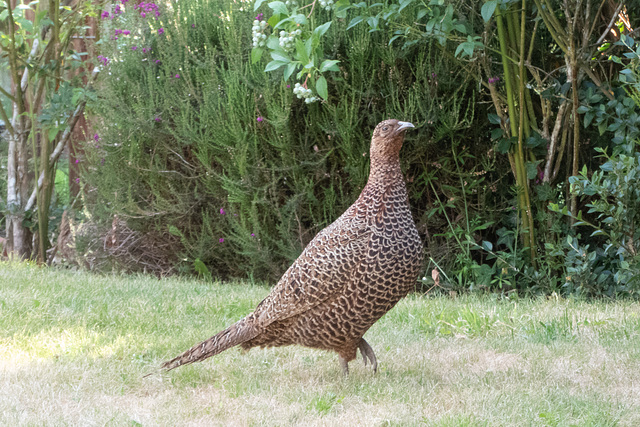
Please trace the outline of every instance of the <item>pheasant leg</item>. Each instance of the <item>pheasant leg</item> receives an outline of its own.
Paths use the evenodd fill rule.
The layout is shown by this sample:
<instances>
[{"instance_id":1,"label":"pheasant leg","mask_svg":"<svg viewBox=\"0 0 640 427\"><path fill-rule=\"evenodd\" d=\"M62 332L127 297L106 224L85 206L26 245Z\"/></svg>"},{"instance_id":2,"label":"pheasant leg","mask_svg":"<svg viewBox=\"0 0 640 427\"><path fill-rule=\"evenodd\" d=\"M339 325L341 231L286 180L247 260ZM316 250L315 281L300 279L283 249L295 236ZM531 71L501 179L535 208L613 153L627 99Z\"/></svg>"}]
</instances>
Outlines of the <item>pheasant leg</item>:
<instances>
[{"instance_id":1,"label":"pheasant leg","mask_svg":"<svg viewBox=\"0 0 640 427\"><path fill-rule=\"evenodd\" d=\"M349 372L348 365L348 361L344 358L341 356L339 356L339 360L342 370L343 374L345 377L348 376Z\"/></svg>"},{"instance_id":2,"label":"pheasant leg","mask_svg":"<svg viewBox=\"0 0 640 427\"><path fill-rule=\"evenodd\" d=\"M364 338L360 340L359 349L362 355L364 362L366 367L368 360L371 364L375 374L377 371L377 359L373 350Z\"/></svg>"}]
</instances>

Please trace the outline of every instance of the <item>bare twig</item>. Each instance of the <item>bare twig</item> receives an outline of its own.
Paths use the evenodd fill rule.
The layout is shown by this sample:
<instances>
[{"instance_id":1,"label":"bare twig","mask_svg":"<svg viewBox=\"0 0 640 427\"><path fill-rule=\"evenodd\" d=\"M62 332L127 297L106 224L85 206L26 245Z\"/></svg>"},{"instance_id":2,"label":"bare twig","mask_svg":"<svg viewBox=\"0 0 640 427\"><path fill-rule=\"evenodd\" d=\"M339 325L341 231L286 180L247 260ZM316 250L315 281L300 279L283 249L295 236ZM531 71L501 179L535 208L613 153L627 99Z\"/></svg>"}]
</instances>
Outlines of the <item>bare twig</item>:
<instances>
[{"instance_id":1,"label":"bare twig","mask_svg":"<svg viewBox=\"0 0 640 427\"><path fill-rule=\"evenodd\" d=\"M624 4L624 2L620 2L620 3L613 14L609 23L606 29L602 34L596 43L596 46L600 45L604 40L609 32L613 27Z\"/></svg>"},{"instance_id":2,"label":"bare twig","mask_svg":"<svg viewBox=\"0 0 640 427\"><path fill-rule=\"evenodd\" d=\"M73 113L69 121L69 125L62 135L58 143L48 159L50 167L53 168L54 164L58 160L71 136L76 124L83 112L87 101L85 100L80 101ZM38 191L41 187L44 180L44 172L42 172L39 177L30 197L25 207L25 211L32 209L36 201ZM99 72L98 68L94 68L91 78L92 82Z\"/></svg>"}]
</instances>

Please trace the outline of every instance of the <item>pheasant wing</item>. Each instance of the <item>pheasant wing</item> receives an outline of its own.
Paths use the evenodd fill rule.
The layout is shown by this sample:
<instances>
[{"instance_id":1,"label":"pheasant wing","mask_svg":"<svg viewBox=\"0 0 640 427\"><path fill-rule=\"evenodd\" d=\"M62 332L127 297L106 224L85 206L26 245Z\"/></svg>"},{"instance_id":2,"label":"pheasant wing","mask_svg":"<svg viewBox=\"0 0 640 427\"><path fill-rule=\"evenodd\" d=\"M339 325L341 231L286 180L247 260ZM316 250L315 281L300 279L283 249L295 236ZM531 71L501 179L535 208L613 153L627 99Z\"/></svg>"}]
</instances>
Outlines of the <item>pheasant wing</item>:
<instances>
[{"instance_id":1,"label":"pheasant wing","mask_svg":"<svg viewBox=\"0 0 640 427\"><path fill-rule=\"evenodd\" d=\"M357 266L366 259L367 251L372 234L363 218L354 214L355 209L349 209L340 218L320 232L307 246L301 254L285 273L269 295L257 306L254 313L260 325L265 327L273 322L297 315L334 296L350 281L358 279L354 277L358 270Z\"/></svg>"}]
</instances>

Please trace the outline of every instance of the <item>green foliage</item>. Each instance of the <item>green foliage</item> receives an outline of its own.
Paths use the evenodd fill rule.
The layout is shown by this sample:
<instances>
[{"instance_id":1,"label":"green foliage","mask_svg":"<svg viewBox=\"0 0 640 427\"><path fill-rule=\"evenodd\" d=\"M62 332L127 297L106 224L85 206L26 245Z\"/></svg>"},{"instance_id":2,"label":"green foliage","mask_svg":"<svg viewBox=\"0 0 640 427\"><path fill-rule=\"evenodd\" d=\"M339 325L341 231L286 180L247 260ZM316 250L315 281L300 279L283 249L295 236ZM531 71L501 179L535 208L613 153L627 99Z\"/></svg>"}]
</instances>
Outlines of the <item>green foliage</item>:
<instances>
[{"instance_id":1,"label":"green foliage","mask_svg":"<svg viewBox=\"0 0 640 427\"><path fill-rule=\"evenodd\" d=\"M181 271L195 272L203 278L245 276L276 280L309 240L353 202L366 182L368 141L374 126L383 118L395 117L411 121L419 128L408 136L402 155L414 217L426 244L427 272L439 271L440 282L423 278L426 289L438 283L444 289L603 295L631 292L635 260L611 258L630 226L610 212L618 232L597 216L635 196L602 196L610 180L634 174L638 124L634 72L623 71L625 88L614 88L614 100L606 99L604 87L587 81L576 91L568 82L560 40L540 25L535 40L516 41L520 19L528 26L540 11L530 3L522 19L517 12L519 4L493 1L472 3L404 1L378 4L323 1L309 6L280 2L254 2L254 13L226 0L186 1L152 21L127 12L103 23L105 37L102 53L107 57L100 102L94 106L101 120L99 140L89 142L88 200L93 218L110 225L115 214L140 234L174 238ZM610 250L604 251L605 234L579 235L547 207L566 204L579 195L591 210L584 218L615 237ZM573 194L565 184L573 172L571 147L572 109L567 107L563 120L557 110L579 92L581 103L577 117L586 127L579 140L593 142L591 147L581 142L577 159L585 159L585 173L573 179ZM591 155L592 147L627 156L613 171L591 172L603 163ZM553 150L548 142L556 119L561 133ZM520 71L516 58L527 53L533 66ZM611 53L635 44L624 37ZM626 65L633 58L623 54L618 62ZM115 33L126 26L132 36ZM535 79L550 70L543 82Z\"/></svg>"},{"instance_id":2,"label":"green foliage","mask_svg":"<svg viewBox=\"0 0 640 427\"><path fill-rule=\"evenodd\" d=\"M94 98L90 89L91 79L83 79L93 67L85 52L74 51L73 40L83 29L87 19L96 15L99 2L77 2L70 6L55 0L42 3L36 0L28 3L6 2L0 5L0 44L2 51L0 58L0 74L3 79L0 86L0 118L5 126L7 144L0 144L0 153L7 159L1 170L3 175L0 188L7 197L0 198L0 209L7 219L7 250L9 255L23 258L37 256L40 262L47 262L47 250L50 245L49 222L57 223L60 219L62 204L57 204L53 193L59 158L68 143L77 119L83 112L86 101ZM37 232L37 236L32 249L31 234Z\"/></svg>"},{"instance_id":3,"label":"green foliage","mask_svg":"<svg viewBox=\"0 0 640 427\"><path fill-rule=\"evenodd\" d=\"M401 51L389 46L382 35L370 34L364 27L345 32L347 22L336 22L322 35L325 47L330 46L333 59L320 64L320 69L330 70L339 65L341 74L326 74L328 102L308 104L297 98L279 73L263 73L264 65L251 62L251 23L255 15L235 3L219 0L179 2L170 14L162 12L157 22L127 15L103 22L105 35L125 27L140 37L119 36L117 40L105 40L102 53L107 59L98 104L92 106L101 119L97 141L89 141L86 148L91 164L86 177L90 188L87 199L93 218L110 226L114 214L127 221L129 227L146 235L175 236L180 240L173 252L181 261L181 269L207 275L200 263L215 277L243 276L276 280L307 243L322 228L338 217L357 197L368 177L368 149L372 130L379 121L392 116L413 122L419 129L408 135L402 154L414 215L423 234L430 229L430 252L447 245L442 219L430 214L435 196L425 186L432 163L451 161L451 133L469 156L459 166L460 174L452 183L458 188L476 172L482 170L488 147L481 127L472 128L476 116L470 84L462 72L451 72L447 60L430 47ZM496 203L487 185L474 190L474 201L467 210L470 219L481 205ZM442 193L452 178L447 176L434 183L435 191Z\"/></svg>"},{"instance_id":4,"label":"green foliage","mask_svg":"<svg viewBox=\"0 0 640 427\"><path fill-rule=\"evenodd\" d=\"M571 292L584 293L592 295L640 294L640 149L640 139L638 107L640 103L636 97L640 89L640 84L637 79L628 77L618 97L604 104L600 97L588 91L581 109L585 114L585 126L593 120L603 134L613 134L614 145L611 154L601 147L594 148L601 160L598 170L592 173L584 166L579 175L570 177L571 192L585 200L586 212L580 211L575 218L575 226L588 229L590 233L589 239L568 236L565 243L559 247L549 246L557 256L565 256L566 278L565 286ZM620 72L624 77L637 74L640 47L634 52L634 42L631 38L623 36L620 43L628 47L630 51L626 56L633 60ZM561 207L557 204L550 204L551 210L570 216L566 207Z\"/></svg>"}]
</instances>

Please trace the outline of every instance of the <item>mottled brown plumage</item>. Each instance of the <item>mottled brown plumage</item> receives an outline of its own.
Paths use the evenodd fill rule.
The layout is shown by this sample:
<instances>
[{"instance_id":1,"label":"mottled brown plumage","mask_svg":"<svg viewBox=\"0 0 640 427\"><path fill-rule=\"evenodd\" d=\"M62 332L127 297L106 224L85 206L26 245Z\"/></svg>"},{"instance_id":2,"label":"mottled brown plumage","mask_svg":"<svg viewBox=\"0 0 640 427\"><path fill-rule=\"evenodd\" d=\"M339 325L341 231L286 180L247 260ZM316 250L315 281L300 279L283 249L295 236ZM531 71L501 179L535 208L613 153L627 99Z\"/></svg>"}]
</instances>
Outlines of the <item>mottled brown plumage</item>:
<instances>
[{"instance_id":1,"label":"mottled brown plumage","mask_svg":"<svg viewBox=\"0 0 640 427\"><path fill-rule=\"evenodd\" d=\"M406 129L414 126L409 123L386 119L375 128L370 149L371 165L368 182L356 202L333 223L318 233L284 275L266 298L256 307L255 311L228 328L163 365L167 370L205 359L237 345L243 348L282 346L295 344L338 352L343 372L348 374L348 362L355 359L357 348L361 351L365 364L370 361L375 372L377 365L375 354L363 337L367 330L413 288L422 265L422 245L410 212L405 184L400 167L399 155Z\"/></svg>"}]
</instances>

